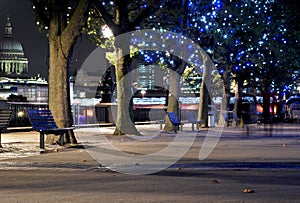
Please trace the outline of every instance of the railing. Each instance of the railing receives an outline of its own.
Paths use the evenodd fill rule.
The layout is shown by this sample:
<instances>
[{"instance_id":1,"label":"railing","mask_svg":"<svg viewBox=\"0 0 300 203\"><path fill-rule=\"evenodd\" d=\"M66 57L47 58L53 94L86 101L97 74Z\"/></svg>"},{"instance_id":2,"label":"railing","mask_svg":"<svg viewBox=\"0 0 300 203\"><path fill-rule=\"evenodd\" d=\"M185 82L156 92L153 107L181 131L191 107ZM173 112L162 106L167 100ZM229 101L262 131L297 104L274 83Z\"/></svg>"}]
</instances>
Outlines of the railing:
<instances>
[{"instance_id":1,"label":"railing","mask_svg":"<svg viewBox=\"0 0 300 203\"><path fill-rule=\"evenodd\" d=\"M95 106L91 106L78 104L73 104L72 107L73 118L74 124L75 126L94 125L98 125L99 123L99 121L97 119L96 109Z\"/></svg>"},{"instance_id":2,"label":"railing","mask_svg":"<svg viewBox=\"0 0 300 203\"><path fill-rule=\"evenodd\" d=\"M75 126L94 125L114 125L116 119L117 113L117 104L113 103L90 105L83 105L79 103L72 105L73 120ZM5 102L6 107L12 110L12 117L10 122L9 127L27 127L31 126L27 113L28 109L48 109L48 103L26 102ZM164 119L166 112L166 107L158 106L147 107L135 106L133 112L134 122L144 122ZM181 109L180 114L181 119L185 119L185 111L193 111L197 114L198 109L189 110L185 109Z\"/></svg>"},{"instance_id":3,"label":"railing","mask_svg":"<svg viewBox=\"0 0 300 203\"><path fill-rule=\"evenodd\" d=\"M9 127L24 127L31 126L31 124L27 114L27 110L30 109L44 109L48 108L48 104L46 103L27 102L7 102L8 108L12 110L12 116L9 125Z\"/></svg>"}]
</instances>

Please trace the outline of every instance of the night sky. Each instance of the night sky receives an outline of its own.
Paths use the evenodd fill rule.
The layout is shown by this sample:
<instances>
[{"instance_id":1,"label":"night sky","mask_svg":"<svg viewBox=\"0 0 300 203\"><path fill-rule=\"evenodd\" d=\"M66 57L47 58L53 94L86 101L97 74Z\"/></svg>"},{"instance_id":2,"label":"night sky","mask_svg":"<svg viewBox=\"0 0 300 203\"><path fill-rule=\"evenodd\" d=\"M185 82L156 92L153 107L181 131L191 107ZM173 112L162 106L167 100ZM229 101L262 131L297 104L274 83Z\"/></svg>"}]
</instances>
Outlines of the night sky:
<instances>
[{"instance_id":1,"label":"night sky","mask_svg":"<svg viewBox=\"0 0 300 203\"><path fill-rule=\"evenodd\" d=\"M0 0L0 36L2 40L4 33L4 27L7 21L6 18L9 14L13 28L13 37L21 43L25 52L25 56L29 59L29 75L34 76L39 74L47 78L48 72L47 60L48 50L48 42L46 36L46 32L40 32L37 27L35 23L35 17L29 0ZM73 61L78 61L72 63L72 69L78 69L84 61L87 56L97 47L91 43L87 41L85 37L82 37L78 39L73 56Z\"/></svg>"}]
</instances>

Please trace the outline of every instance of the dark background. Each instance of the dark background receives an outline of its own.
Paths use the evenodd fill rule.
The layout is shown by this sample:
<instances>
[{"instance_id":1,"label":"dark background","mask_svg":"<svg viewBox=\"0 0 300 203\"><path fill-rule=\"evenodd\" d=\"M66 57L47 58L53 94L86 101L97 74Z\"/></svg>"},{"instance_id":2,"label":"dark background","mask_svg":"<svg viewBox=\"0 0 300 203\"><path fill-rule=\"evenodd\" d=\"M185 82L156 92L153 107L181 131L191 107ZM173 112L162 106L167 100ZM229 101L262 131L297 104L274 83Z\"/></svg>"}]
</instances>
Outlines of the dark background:
<instances>
[{"instance_id":1,"label":"dark background","mask_svg":"<svg viewBox=\"0 0 300 203\"><path fill-rule=\"evenodd\" d=\"M21 43L23 47L25 54L29 61L29 76L36 76L38 73L47 79L48 75L48 67L47 63L48 49L48 43L45 31L41 32L36 25L35 16L33 11L29 0L0 0L0 40L2 40L4 33L4 27L7 21L7 15L9 15L13 28L13 37ZM79 69L87 56L97 47L91 43L84 36L79 38L78 38L73 56L72 69L73 70Z\"/></svg>"}]
</instances>

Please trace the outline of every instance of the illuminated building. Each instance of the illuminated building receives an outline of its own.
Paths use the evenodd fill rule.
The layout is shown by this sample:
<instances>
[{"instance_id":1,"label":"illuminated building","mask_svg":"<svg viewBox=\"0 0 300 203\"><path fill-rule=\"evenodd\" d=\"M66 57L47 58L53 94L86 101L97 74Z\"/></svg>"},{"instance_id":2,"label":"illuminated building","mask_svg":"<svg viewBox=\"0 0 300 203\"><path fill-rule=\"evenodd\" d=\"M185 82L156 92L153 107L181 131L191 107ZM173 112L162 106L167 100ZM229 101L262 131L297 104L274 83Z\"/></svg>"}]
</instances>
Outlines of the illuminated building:
<instances>
[{"instance_id":1,"label":"illuminated building","mask_svg":"<svg viewBox=\"0 0 300 203\"><path fill-rule=\"evenodd\" d=\"M26 76L28 72L28 60L24 55L23 47L21 43L13 38L12 26L9 17L7 17L7 22L5 28L4 37L3 39L0 43L0 74L3 76L14 76L12 77L19 76Z\"/></svg>"},{"instance_id":2,"label":"illuminated building","mask_svg":"<svg viewBox=\"0 0 300 203\"><path fill-rule=\"evenodd\" d=\"M13 38L13 30L11 22L9 17L7 17L7 21L4 30L4 36L0 42L0 98L5 100L6 99L10 100L13 98L22 98L30 102L48 102L48 82L43 78L38 75L37 77L28 77L29 66L29 62L25 55L23 47L20 42Z\"/></svg>"}]
</instances>

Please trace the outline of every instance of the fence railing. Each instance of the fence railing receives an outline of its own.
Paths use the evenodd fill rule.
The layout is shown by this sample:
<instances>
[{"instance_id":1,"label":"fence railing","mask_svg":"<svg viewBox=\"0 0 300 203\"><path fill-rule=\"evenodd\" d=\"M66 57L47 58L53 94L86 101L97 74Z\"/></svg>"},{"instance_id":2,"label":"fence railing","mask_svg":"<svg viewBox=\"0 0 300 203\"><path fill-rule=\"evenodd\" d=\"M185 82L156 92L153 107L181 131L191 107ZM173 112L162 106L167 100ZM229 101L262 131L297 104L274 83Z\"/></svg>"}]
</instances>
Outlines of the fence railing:
<instances>
[{"instance_id":1,"label":"fence railing","mask_svg":"<svg viewBox=\"0 0 300 203\"><path fill-rule=\"evenodd\" d=\"M105 104L88 105L76 104L72 104L72 110L74 125L79 127L86 125L114 125L116 119L117 111L117 105L113 103L109 103ZM31 124L27 114L27 110L32 109L48 109L48 103L19 102L6 102L7 108L12 109L12 117L10 122L9 127L27 127L31 126ZM144 122L164 119L166 112L166 108L158 107L146 108L142 108L138 107L134 109L133 114L132 114L134 122ZM188 110L181 109L180 113L182 119L185 119L185 111L192 111ZM193 110L197 113L196 109Z\"/></svg>"},{"instance_id":2,"label":"fence railing","mask_svg":"<svg viewBox=\"0 0 300 203\"><path fill-rule=\"evenodd\" d=\"M12 110L12 116L9 125L9 127L24 127L31 126L30 121L27 114L27 110L32 109L44 109L48 108L48 104L46 103L42 103L24 102L7 102L8 108Z\"/></svg>"}]
</instances>

